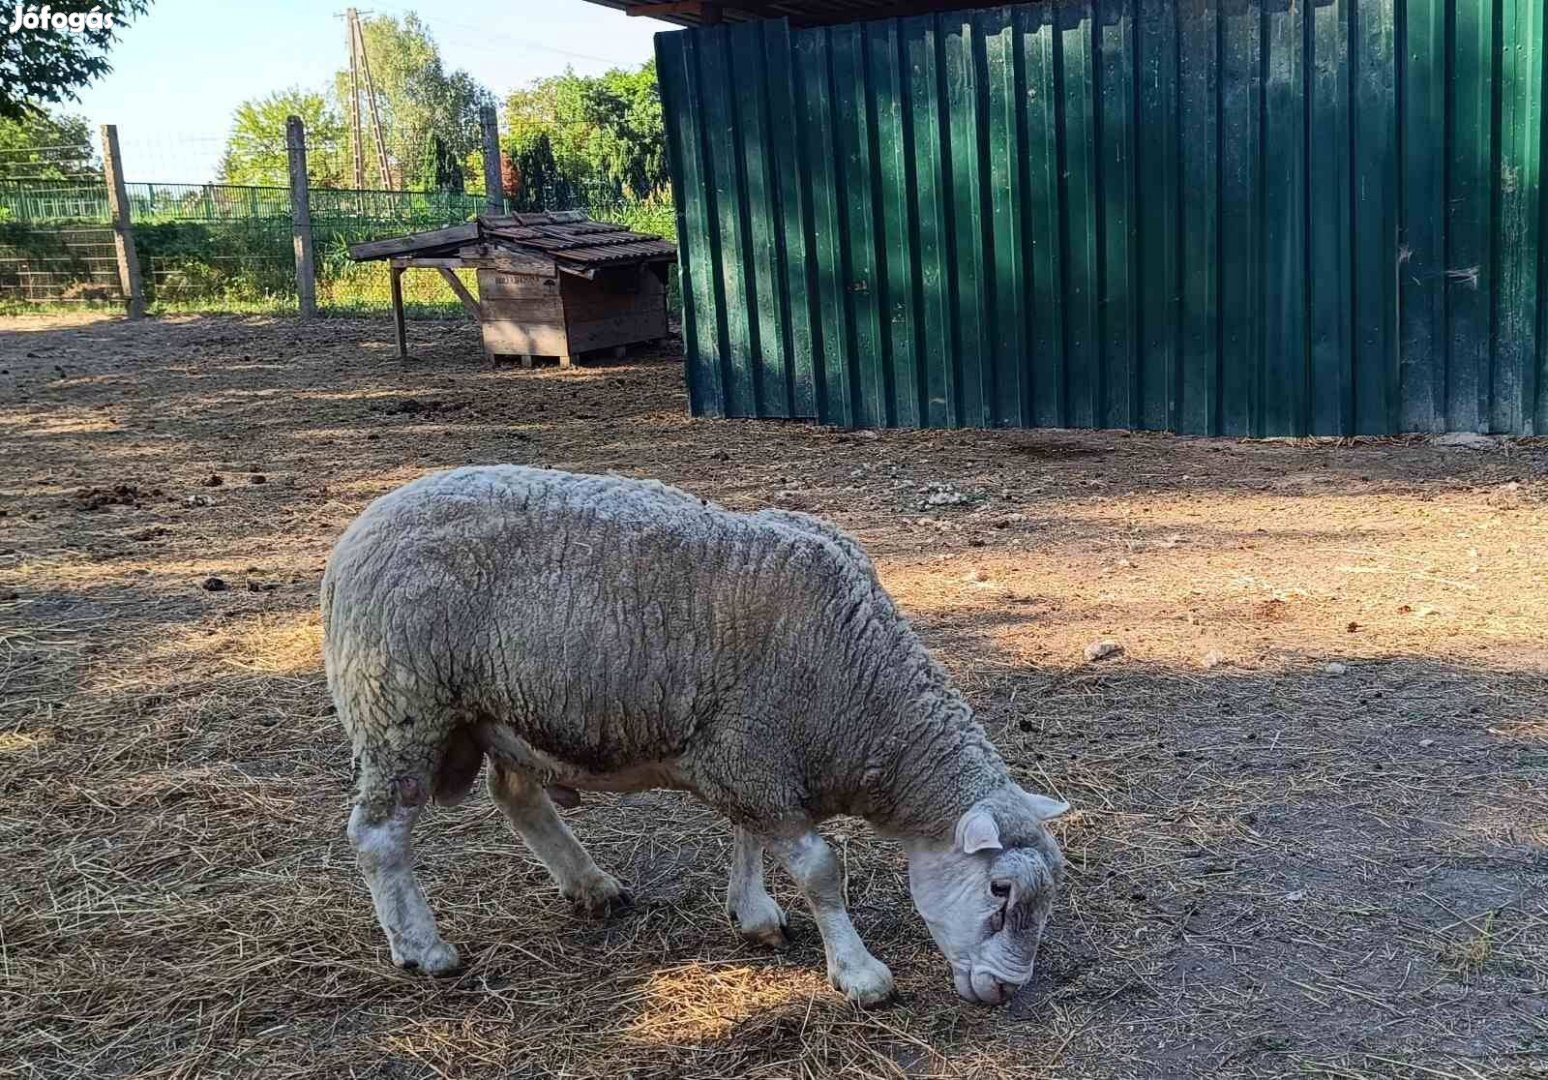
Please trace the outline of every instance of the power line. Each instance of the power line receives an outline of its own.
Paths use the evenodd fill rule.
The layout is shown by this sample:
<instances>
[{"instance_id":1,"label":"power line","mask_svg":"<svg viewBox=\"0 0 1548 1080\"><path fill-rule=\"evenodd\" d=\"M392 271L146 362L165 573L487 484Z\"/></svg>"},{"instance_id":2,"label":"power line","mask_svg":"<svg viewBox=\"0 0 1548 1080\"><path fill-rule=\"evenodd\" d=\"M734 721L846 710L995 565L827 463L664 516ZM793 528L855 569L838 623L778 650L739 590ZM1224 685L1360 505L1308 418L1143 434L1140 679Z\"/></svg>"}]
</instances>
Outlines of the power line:
<instances>
[{"instance_id":1,"label":"power line","mask_svg":"<svg viewBox=\"0 0 1548 1080\"><path fill-rule=\"evenodd\" d=\"M497 38L524 50L546 52L572 58L625 66L640 64L639 60L626 60L573 51L523 40L501 32L486 25L475 25L445 18L438 14L431 17L436 25L463 30L483 39ZM383 8L401 15L416 14L424 18L421 13L411 8L399 7L389 4L381 4ZM474 51L495 52L487 47L464 45ZM431 19L424 19L427 25Z\"/></svg>"}]
</instances>

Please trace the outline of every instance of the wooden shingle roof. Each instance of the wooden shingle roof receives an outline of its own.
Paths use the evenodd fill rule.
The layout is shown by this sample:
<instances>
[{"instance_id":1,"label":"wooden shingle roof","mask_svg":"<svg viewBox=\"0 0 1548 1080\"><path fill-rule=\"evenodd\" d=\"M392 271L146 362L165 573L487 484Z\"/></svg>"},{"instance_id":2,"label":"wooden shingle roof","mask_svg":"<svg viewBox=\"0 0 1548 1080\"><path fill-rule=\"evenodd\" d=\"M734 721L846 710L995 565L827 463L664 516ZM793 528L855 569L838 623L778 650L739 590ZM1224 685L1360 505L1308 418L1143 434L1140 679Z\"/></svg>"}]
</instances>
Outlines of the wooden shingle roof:
<instances>
[{"instance_id":1,"label":"wooden shingle roof","mask_svg":"<svg viewBox=\"0 0 1548 1080\"><path fill-rule=\"evenodd\" d=\"M633 232L619 224L592 220L580 210L480 217L466 223L430 231L351 245L350 256L357 261L407 257L418 258L456 257L464 247L477 244L493 251L505 250L552 259L563 269L587 271L599 268L670 260L676 258L676 245L655 235Z\"/></svg>"}]
</instances>

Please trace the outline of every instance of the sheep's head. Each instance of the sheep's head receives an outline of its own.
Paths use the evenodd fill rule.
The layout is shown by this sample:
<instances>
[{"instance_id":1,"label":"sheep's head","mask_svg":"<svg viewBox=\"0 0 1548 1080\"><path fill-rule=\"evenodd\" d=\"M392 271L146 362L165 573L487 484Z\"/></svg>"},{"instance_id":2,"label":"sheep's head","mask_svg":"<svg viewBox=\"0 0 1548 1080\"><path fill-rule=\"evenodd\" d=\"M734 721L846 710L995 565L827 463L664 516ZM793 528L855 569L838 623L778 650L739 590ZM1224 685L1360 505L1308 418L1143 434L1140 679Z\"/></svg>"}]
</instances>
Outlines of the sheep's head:
<instances>
[{"instance_id":1,"label":"sheep's head","mask_svg":"<svg viewBox=\"0 0 1548 1080\"><path fill-rule=\"evenodd\" d=\"M1064 859L1045 823L1069 810L1065 803L1011 785L976 804L959 818L951 841L914 841L908 845L910 888L914 903L952 968L956 990L964 999L990 1004L1003 1004L1032 977L1036 952L1064 869Z\"/></svg>"}]
</instances>

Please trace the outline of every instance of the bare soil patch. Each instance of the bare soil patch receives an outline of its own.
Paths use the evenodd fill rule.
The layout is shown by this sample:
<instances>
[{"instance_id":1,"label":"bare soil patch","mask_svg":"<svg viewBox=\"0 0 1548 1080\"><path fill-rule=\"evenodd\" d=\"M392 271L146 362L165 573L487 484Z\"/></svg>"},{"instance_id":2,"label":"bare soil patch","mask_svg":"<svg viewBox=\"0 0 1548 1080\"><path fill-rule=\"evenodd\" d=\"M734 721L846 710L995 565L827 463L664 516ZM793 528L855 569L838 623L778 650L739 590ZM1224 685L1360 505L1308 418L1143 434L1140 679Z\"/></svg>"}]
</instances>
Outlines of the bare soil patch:
<instances>
[{"instance_id":1,"label":"bare soil patch","mask_svg":"<svg viewBox=\"0 0 1548 1080\"><path fill-rule=\"evenodd\" d=\"M387 322L189 317L149 321L0 319L0 1076L631 1076L1487 1077L1548 1075L1548 477L1548 446L1525 442L1483 452L1408 441L1254 443L1101 432L847 432L799 423L688 420L677 357L667 351L571 372L485 367L472 326L412 324L413 362L395 360ZM799 941L779 957L743 947L719 910L730 834L718 817L671 793L593 799L567 816L599 861L631 882L641 910L603 924L573 915L485 798L433 813L419 835L423 881L467 972L437 983L392 970L343 835L350 766L319 671L316 587L332 541L368 500L426 471L471 462L516 462L656 477L741 509L775 504L826 515L861 538L896 597L964 689L1021 778L1078 808L1059 828L1073 867L1033 984L1008 1011L965 1006L908 902L902 856L855 821L834 822L860 931L899 977L900 1004L862 1014L826 987L817 932L780 874L773 877ZM1101 640L1122 650L1088 663L1085 647Z\"/></svg>"}]
</instances>

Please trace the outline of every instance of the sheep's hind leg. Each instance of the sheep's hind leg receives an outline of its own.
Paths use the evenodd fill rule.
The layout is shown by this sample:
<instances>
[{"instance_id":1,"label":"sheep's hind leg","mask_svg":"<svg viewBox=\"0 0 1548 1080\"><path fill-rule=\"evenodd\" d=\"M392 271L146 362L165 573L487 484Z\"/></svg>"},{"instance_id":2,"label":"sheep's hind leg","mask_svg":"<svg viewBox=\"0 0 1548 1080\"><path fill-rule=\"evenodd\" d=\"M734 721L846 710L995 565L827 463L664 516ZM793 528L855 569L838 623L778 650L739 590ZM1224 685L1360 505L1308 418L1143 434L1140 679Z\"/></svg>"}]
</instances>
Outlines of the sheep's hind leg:
<instances>
[{"instance_id":1,"label":"sheep's hind leg","mask_svg":"<svg viewBox=\"0 0 1548 1080\"><path fill-rule=\"evenodd\" d=\"M796 880L811 908L823 939L830 982L860 1005L879 1005L894 996L894 981L889 969L869 953L854 927L846 911L843 870L839 861L825 841L813 830L791 839L771 839L766 842Z\"/></svg>"},{"instance_id":2,"label":"sheep's hind leg","mask_svg":"<svg viewBox=\"0 0 1548 1080\"><path fill-rule=\"evenodd\" d=\"M735 832L725 909L743 937L755 943L778 949L789 945L788 924L784 913L768 893L765 885L763 859L764 843L759 839L738 826Z\"/></svg>"},{"instance_id":3,"label":"sheep's hind leg","mask_svg":"<svg viewBox=\"0 0 1548 1080\"><path fill-rule=\"evenodd\" d=\"M347 834L372 897L377 917L387 937L393 963L402 968L440 976L459 969L457 951L440 938L432 911L414 874L410 833L423 805L426 786L417 780L387 781L382 791L363 790L350 815Z\"/></svg>"},{"instance_id":4,"label":"sheep's hind leg","mask_svg":"<svg viewBox=\"0 0 1548 1080\"><path fill-rule=\"evenodd\" d=\"M632 897L616 878L600 869L560 818L544 789L529 777L517 770L496 763L490 772L488 784L492 796L515 830L533 853L546 867L565 897L590 914L601 915L632 906Z\"/></svg>"}]
</instances>

